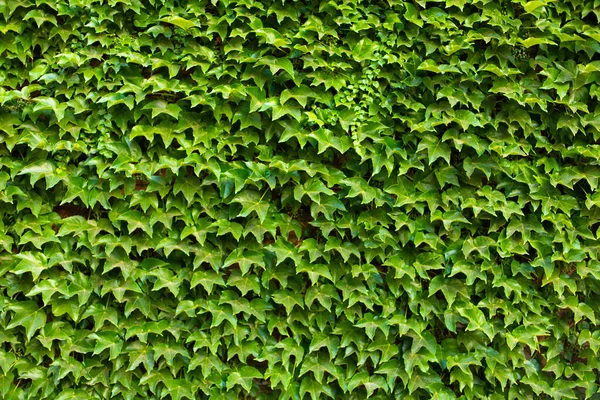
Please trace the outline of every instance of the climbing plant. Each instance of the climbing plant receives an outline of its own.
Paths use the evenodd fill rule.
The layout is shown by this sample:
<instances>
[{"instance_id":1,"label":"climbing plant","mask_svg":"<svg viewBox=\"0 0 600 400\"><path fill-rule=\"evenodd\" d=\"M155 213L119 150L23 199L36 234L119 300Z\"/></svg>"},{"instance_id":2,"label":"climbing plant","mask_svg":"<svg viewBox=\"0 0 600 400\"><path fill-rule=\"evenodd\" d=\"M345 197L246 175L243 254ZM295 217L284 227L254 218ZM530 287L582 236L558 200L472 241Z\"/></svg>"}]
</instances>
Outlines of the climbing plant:
<instances>
[{"instance_id":1,"label":"climbing plant","mask_svg":"<svg viewBox=\"0 0 600 400\"><path fill-rule=\"evenodd\" d=\"M0 397L4 399L361 399L534 399L598 399L600 332L600 195L597 191L600 174L600 0L434 0L0 0Z\"/></svg>"}]
</instances>

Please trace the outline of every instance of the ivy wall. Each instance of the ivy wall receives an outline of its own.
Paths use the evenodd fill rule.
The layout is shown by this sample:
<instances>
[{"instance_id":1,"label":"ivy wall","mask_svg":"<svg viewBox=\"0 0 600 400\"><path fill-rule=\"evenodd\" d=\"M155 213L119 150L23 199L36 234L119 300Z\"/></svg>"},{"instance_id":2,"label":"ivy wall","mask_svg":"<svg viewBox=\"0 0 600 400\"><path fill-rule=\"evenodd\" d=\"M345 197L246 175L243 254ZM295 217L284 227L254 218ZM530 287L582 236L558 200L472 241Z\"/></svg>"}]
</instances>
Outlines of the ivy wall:
<instances>
[{"instance_id":1,"label":"ivy wall","mask_svg":"<svg viewBox=\"0 0 600 400\"><path fill-rule=\"evenodd\" d=\"M380 0L0 0L0 397L4 399L457 399L598 399L600 332L600 194L598 190L600 150L600 1Z\"/></svg>"}]
</instances>

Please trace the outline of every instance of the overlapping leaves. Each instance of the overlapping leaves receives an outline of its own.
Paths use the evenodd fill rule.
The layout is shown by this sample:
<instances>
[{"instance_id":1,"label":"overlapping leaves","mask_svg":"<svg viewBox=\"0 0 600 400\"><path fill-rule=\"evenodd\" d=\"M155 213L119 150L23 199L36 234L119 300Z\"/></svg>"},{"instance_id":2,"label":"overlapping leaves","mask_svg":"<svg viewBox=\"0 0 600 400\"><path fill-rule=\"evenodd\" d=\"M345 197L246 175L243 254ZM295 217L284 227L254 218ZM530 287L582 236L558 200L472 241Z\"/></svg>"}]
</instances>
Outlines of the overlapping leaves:
<instances>
[{"instance_id":1,"label":"overlapping leaves","mask_svg":"<svg viewBox=\"0 0 600 400\"><path fill-rule=\"evenodd\" d=\"M600 8L598 1L376 1L202 0L52 1L8 0L0 2L0 335L0 397L9 399L310 398L597 398L600 289L598 181Z\"/></svg>"}]
</instances>

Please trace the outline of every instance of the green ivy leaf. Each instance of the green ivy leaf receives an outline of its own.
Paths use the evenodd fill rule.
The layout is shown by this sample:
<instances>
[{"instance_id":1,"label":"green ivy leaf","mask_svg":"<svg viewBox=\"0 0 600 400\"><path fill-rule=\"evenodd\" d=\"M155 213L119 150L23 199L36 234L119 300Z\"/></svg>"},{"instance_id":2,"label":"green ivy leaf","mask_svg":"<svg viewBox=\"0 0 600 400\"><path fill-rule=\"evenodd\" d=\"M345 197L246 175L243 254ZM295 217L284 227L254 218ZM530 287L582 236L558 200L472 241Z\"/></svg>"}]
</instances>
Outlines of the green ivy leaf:
<instances>
[{"instance_id":1,"label":"green ivy leaf","mask_svg":"<svg viewBox=\"0 0 600 400\"><path fill-rule=\"evenodd\" d=\"M262 378L263 376L256 368L249 366L245 366L237 370L230 373L228 377L226 382L226 386L228 390L232 389L234 386L239 385L243 388L248 392L252 389L252 380Z\"/></svg>"},{"instance_id":2,"label":"green ivy leaf","mask_svg":"<svg viewBox=\"0 0 600 400\"><path fill-rule=\"evenodd\" d=\"M258 265L265 268L265 264L262 253L255 251L246 251L241 248L235 250L228 256L223 265L223 268L226 268L234 264L238 264L243 275L249 272L252 265Z\"/></svg>"},{"instance_id":3,"label":"green ivy leaf","mask_svg":"<svg viewBox=\"0 0 600 400\"><path fill-rule=\"evenodd\" d=\"M149 102L142 107L141 110L151 110L152 119L154 119L161 114L166 114L176 119L178 118L181 111L181 108L176 104L170 104L163 100L154 100Z\"/></svg>"},{"instance_id":4,"label":"green ivy leaf","mask_svg":"<svg viewBox=\"0 0 600 400\"><path fill-rule=\"evenodd\" d=\"M287 72L292 79L295 77L293 64L289 59L285 58L278 58L271 56L266 56L261 58L257 61L257 65L264 65L268 66L272 74L275 75L278 71L282 69Z\"/></svg>"},{"instance_id":5,"label":"green ivy leaf","mask_svg":"<svg viewBox=\"0 0 600 400\"><path fill-rule=\"evenodd\" d=\"M113 331L101 331L90 334L89 338L96 341L93 354L99 354L108 349L109 351L109 360L113 360L119 356L123 347L124 342L118 333Z\"/></svg>"},{"instance_id":6,"label":"green ivy leaf","mask_svg":"<svg viewBox=\"0 0 600 400\"><path fill-rule=\"evenodd\" d=\"M170 16L162 17L160 20L174 25L178 27L187 31L193 27L197 27L198 25L194 22L181 17L179 16L174 15Z\"/></svg>"},{"instance_id":7,"label":"green ivy leaf","mask_svg":"<svg viewBox=\"0 0 600 400\"><path fill-rule=\"evenodd\" d=\"M67 108L67 103L59 103L59 101L53 98L41 96L35 98L34 101L36 104L32 111L37 111L50 110L54 112L56 119L60 122L64 118L65 112Z\"/></svg>"},{"instance_id":8,"label":"green ivy leaf","mask_svg":"<svg viewBox=\"0 0 600 400\"><path fill-rule=\"evenodd\" d=\"M254 212L258 216L261 223L265 221L270 205L264 198L267 192L265 192L261 195L258 191L246 189L236 195L231 201L242 205L242 210L240 214L241 217L245 217Z\"/></svg>"},{"instance_id":9,"label":"green ivy leaf","mask_svg":"<svg viewBox=\"0 0 600 400\"><path fill-rule=\"evenodd\" d=\"M427 150L429 163L430 165L439 158L443 158L450 165L450 157L451 151L449 146L445 143L441 141L430 135L426 135L418 145L417 152L419 152L423 150Z\"/></svg>"},{"instance_id":10,"label":"green ivy leaf","mask_svg":"<svg viewBox=\"0 0 600 400\"><path fill-rule=\"evenodd\" d=\"M290 314L294 307L297 306L302 309L304 308L304 300L300 294L294 293L289 290L282 289L277 291L272 294L272 298L275 303L283 305L285 309L287 314Z\"/></svg>"},{"instance_id":11,"label":"green ivy leaf","mask_svg":"<svg viewBox=\"0 0 600 400\"><path fill-rule=\"evenodd\" d=\"M43 271L45 271L48 267L48 261L46 257L43 253L37 252L34 253L30 252L24 252L16 255L16 258L21 260L13 271L16 275L21 275L28 272L32 274L33 281L37 281Z\"/></svg>"},{"instance_id":12,"label":"green ivy leaf","mask_svg":"<svg viewBox=\"0 0 600 400\"><path fill-rule=\"evenodd\" d=\"M44 327L46 323L47 317L46 313L33 301L22 301L7 307L7 309L13 312L11 319L6 328L8 331L17 327L23 327L26 333L26 337L28 341L32 339L35 334L39 329Z\"/></svg>"}]
</instances>

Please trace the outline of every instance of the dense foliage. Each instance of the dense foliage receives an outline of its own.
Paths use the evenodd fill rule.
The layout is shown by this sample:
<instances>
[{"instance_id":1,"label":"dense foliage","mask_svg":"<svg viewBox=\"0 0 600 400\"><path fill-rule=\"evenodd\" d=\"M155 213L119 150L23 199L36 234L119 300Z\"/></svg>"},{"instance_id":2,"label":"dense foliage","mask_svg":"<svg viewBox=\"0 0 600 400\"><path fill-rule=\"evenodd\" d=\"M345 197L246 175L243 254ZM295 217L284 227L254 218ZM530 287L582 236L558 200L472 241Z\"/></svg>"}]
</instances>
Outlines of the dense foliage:
<instances>
[{"instance_id":1,"label":"dense foliage","mask_svg":"<svg viewBox=\"0 0 600 400\"><path fill-rule=\"evenodd\" d=\"M4 399L184 399L209 398L311 399L599 398L600 298L600 166L600 1L342 0L0 0L0 397Z\"/></svg>"}]
</instances>

